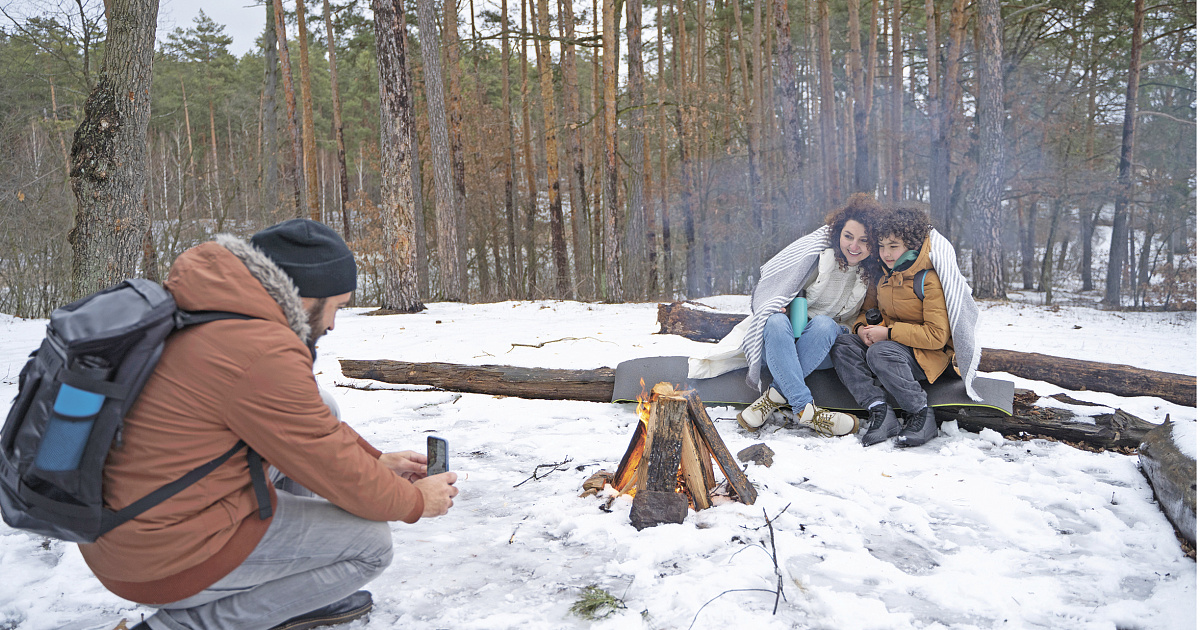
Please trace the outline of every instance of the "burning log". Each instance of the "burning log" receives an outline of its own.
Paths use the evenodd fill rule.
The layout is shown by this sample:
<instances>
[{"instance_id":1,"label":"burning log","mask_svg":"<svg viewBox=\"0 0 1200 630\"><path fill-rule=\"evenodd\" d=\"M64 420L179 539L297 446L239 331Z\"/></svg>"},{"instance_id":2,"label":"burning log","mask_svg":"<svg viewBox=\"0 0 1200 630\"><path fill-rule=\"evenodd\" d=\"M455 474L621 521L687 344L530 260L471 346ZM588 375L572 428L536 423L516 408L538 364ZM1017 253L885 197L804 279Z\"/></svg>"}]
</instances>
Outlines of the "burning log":
<instances>
[{"instance_id":1,"label":"burning log","mask_svg":"<svg viewBox=\"0 0 1200 630\"><path fill-rule=\"evenodd\" d=\"M1079 360L1034 353L982 348L979 372L1005 372L1023 378L1053 383L1068 389L1107 392L1122 396L1156 396L1175 403L1188 406L1196 406L1196 377L1133 367L1126 365ZM658 309L659 333L679 335L696 341L715 342L727 335L746 315L702 311L677 302L669 304L660 304Z\"/></svg>"},{"instance_id":2,"label":"burning log","mask_svg":"<svg viewBox=\"0 0 1200 630\"><path fill-rule=\"evenodd\" d=\"M654 386L650 396L639 401L638 408L639 422L611 482L615 490L635 496L630 519L638 529L666 522L682 522L689 504L697 510L711 507L710 493L717 487L712 461L716 459L732 491L742 503L753 504L756 499L756 491L732 458L695 393L691 391L677 391L666 382Z\"/></svg>"}]
</instances>

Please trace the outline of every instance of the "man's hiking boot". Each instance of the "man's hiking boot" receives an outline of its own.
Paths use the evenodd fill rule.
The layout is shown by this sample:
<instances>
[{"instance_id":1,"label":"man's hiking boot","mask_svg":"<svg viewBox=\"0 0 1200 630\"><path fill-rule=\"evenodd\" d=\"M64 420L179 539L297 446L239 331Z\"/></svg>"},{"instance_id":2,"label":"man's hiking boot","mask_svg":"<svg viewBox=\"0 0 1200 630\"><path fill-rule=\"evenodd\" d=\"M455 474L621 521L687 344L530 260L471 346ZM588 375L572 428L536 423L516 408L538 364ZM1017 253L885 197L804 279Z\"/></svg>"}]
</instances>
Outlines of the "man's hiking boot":
<instances>
[{"instance_id":1,"label":"man's hiking boot","mask_svg":"<svg viewBox=\"0 0 1200 630\"><path fill-rule=\"evenodd\" d=\"M938 435L938 425L932 408L927 406L916 413L911 415L906 425L894 441L895 445L901 447L910 447L923 445Z\"/></svg>"},{"instance_id":2,"label":"man's hiking boot","mask_svg":"<svg viewBox=\"0 0 1200 630\"><path fill-rule=\"evenodd\" d=\"M773 412L770 416L779 417L783 424L794 422L811 429L820 435L827 437L835 437L855 433L859 427L858 418L850 414L824 409L816 406L810 402L798 414L789 408L782 408Z\"/></svg>"},{"instance_id":3,"label":"man's hiking boot","mask_svg":"<svg viewBox=\"0 0 1200 630\"><path fill-rule=\"evenodd\" d=\"M372 594L368 591L360 590L334 603L288 620L270 630L305 630L316 627L342 624L358 619L367 614L373 605Z\"/></svg>"},{"instance_id":4,"label":"man's hiking boot","mask_svg":"<svg viewBox=\"0 0 1200 630\"><path fill-rule=\"evenodd\" d=\"M871 446L896 436L901 432L901 427L892 408L884 402L876 405L868 410L868 428L860 440L864 447Z\"/></svg>"},{"instance_id":5,"label":"man's hiking boot","mask_svg":"<svg viewBox=\"0 0 1200 630\"><path fill-rule=\"evenodd\" d=\"M773 387L769 387L757 400L737 414L737 422L748 431L756 432L765 422L770 413L779 409L787 404L786 398Z\"/></svg>"}]
</instances>

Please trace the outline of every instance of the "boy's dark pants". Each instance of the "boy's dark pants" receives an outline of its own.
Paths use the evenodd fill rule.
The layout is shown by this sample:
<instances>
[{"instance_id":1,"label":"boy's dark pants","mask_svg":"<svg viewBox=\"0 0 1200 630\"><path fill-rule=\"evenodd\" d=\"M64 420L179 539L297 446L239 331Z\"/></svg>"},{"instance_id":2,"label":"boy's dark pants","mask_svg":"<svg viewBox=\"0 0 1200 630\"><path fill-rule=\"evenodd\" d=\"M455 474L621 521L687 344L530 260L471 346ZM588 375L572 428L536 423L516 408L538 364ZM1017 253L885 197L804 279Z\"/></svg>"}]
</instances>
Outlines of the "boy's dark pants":
<instances>
[{"instance_id":1,"label":"boy's dark pants","mask_svg":"<svg viewBox=\"0 0 1200 630\"><path fill-rule=\"evenodd\" d=\"M888 340L874 343L869 347L855 334L841 334L835 341L831 350L831 357L838 376L859 405L866 408L878 401L886 401L886 394L890 393L902 409L910 413L915 413L927 406L927 397L919 382L927 377L917 361L913 349L894 341Z\"/></svg>"}]
</instances>

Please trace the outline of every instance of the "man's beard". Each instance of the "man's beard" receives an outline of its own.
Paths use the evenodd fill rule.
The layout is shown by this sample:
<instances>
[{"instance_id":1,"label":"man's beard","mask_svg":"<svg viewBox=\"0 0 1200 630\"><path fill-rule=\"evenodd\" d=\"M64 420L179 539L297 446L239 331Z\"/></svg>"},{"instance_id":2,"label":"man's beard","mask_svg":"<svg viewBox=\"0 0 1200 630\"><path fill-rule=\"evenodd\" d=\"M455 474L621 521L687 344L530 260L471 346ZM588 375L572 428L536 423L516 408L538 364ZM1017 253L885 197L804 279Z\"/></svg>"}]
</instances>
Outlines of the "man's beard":
<instances>
[{"instance_id":1,"label":"man's beard","mask_svg":"<svg viewBox=\"0 0 1200 630\"><path fill-rule=\"evenodd\" d=\"M318 298L311 308L307 312L310 329L310 337L307 345L315 360L316 354L316 347L317 341L329 330L323 327L323 315L328 298Z\"/></svg>"}]
</instances>

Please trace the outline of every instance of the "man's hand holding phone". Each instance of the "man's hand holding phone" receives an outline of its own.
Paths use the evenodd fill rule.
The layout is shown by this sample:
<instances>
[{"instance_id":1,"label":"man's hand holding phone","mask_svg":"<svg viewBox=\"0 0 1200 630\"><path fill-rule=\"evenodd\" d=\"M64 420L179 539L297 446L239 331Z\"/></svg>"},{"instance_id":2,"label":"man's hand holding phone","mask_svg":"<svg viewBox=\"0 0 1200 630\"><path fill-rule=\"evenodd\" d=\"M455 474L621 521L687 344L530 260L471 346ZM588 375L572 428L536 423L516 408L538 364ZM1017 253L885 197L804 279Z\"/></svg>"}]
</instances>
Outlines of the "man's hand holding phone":
<instances>
[{"instance_id":1,"label":"man's hand holding phone","mask_svg":"<svg viewBox=\"0 0 1200 630\"><path fill-rule=\"evenodd\" d=\"M457 473L451 471L427 477L414 482L414 486L422 493L424 500L424 507L423 518L436 517L446 514L453 505L453 499L460 491L453 485L457 480Z\"/></svg>"},{"instance_id":2,"label":"man's hand holding phone","mask_svg":"<svg viewBox=\"0 0 1200 630\"><path fill-rule=\"evenodd\" d=\"M448 453L448 444L445 439L430 435L427 439L426 477L415 484L424 496L425 506L423 517L435 517L445 514L453 504L452 500L458 493L458 489L453 485L457 480L457 473L449 472Z\"/></svg>"},{"instance_id":3,"label":"man's hand holding phone","mask_svg":"<svg viewBox=\"0 0 1200 630\"><path fill-rule=\"evenodd\" d=\"M379 458L380 462L384 464L394 472L409 481L414 481L426 477L427 459L426 455L411 451L383 453Z\"/></svg>"}]
</instances>

